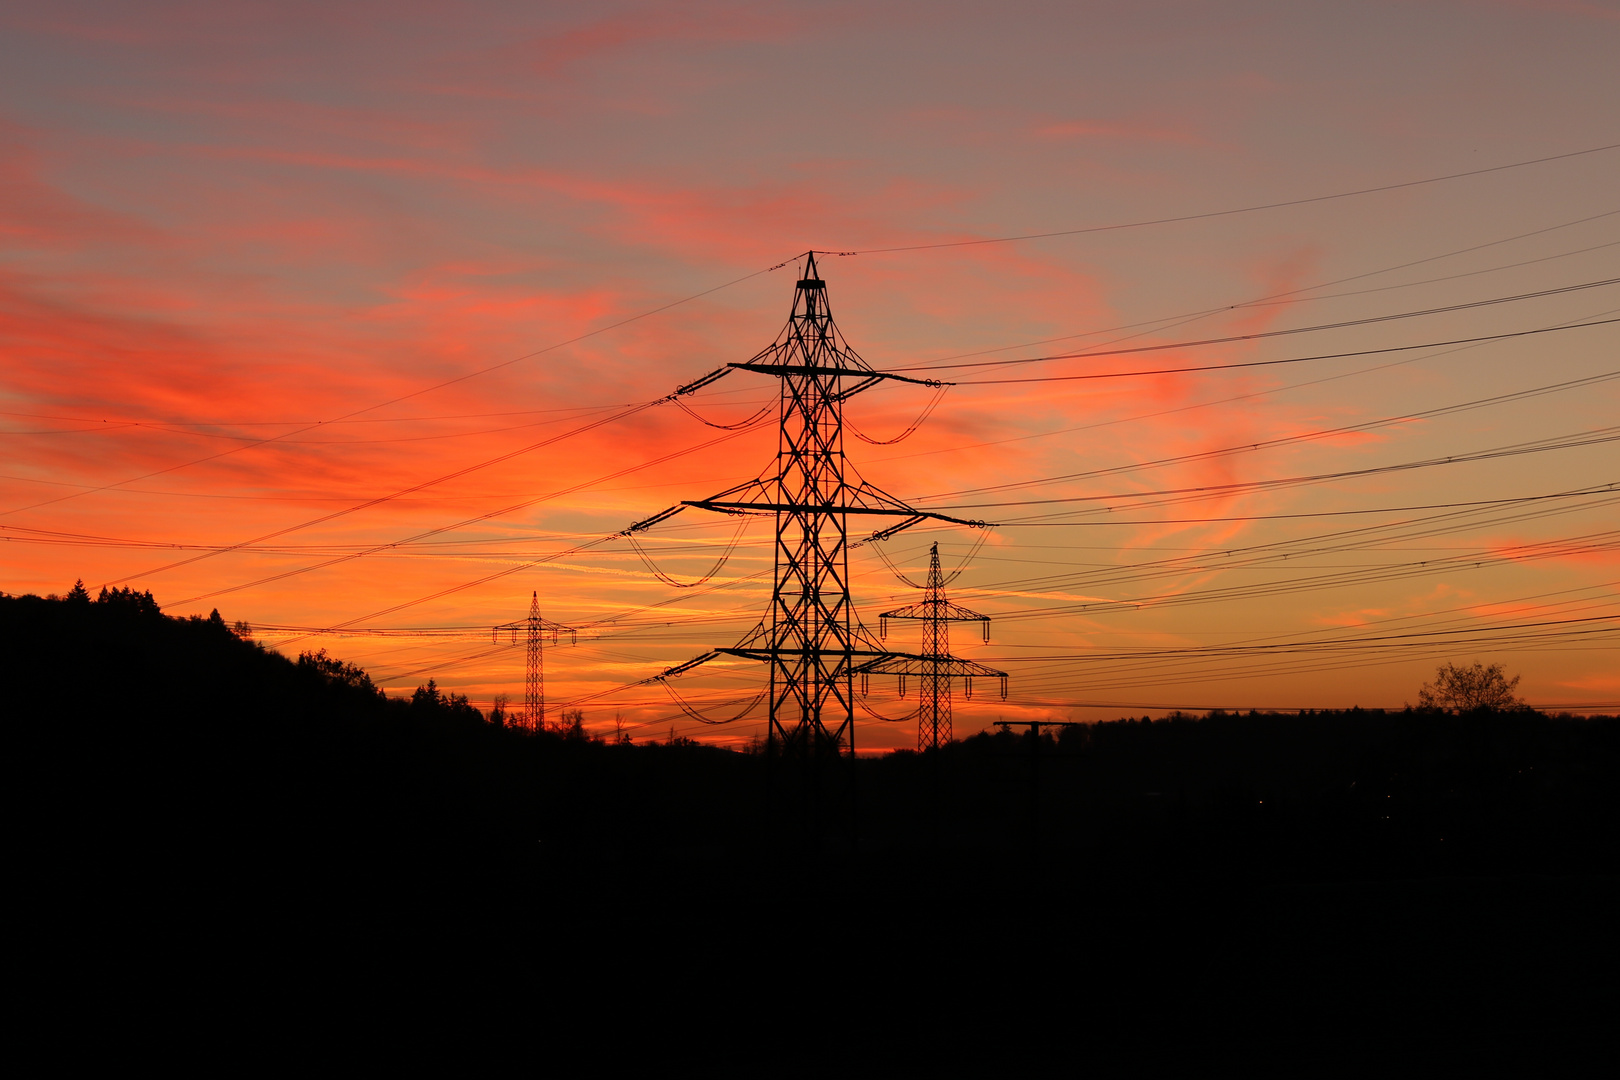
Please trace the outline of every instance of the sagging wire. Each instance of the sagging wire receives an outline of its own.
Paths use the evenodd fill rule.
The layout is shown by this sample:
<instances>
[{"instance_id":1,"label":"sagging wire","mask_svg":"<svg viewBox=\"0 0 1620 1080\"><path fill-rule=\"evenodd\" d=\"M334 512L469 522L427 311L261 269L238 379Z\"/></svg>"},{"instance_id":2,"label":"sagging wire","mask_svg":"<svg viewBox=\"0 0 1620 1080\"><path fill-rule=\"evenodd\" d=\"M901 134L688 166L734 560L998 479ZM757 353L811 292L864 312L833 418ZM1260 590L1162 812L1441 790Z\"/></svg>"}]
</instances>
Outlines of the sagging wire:
<instances>
[{"instance_id":1,"label":"sagging wire","mask_svg":"<svg viewBox=\"0 0 1620 1080\"><path fill-rule=\"evenodd\" d=\"M954 582L970 565L982 547L987 541L990 534L988 530L982 530L975 544L962 559L958 567L942 578L942 585L948 585Z\"/></svg>"},{"instance_id":2,"label":"sagging wire","mask_svg":"<svg viewBox=\"0 0 1620 1080\"><path fill-rule=\"evenodd\" d=\"M729 431L743 430L757 423L778 404L774 400L769 402L745 420L730 425L715 423L703 417L678 397L673 400L678 407L698 421L712 428Z\"/></svg>"},{"instance_id":3,"label":"sagging wire","mask_svg":"<svg viewBox=\"0 0 1620 1080\"><path fill-rule=\"evenodd\" d=\"M738 525L716 563L699 579L686 583L679 582L660 569L630 531L623 533L632 548L647 568L657 579L674 588L683 589L693 588L706 584L723 568L738 547L748 524L748 515L739 515Z\"/></svg>"},{"instance_id":4,"label":"sagging wire","mask_svg":"<svg viewBox=\"0 0 1620 1080\"><path fill-rule=\"evenodd\" d=\"M701 723L711 726L718 726L735 722L744 718L763 700L767 692L763 690L749 700L742 710L727 719L712 719L702 714L676 692L666 679L660 678L655 680L662 685L670 697L684 713ZM729 705L735 705L734 701Z\"/></svg>"},{"instance_id":5,"label":"sagging wire","mask_svg":"<svg viewBox=\"0 0 1620 1080\"><path fill-rule=\"evenodd\" d=\"M904 723L916 718L920 712L922 707L920 703L916 709L901 718L891 718L878 713L869 706L861 697L857 696L855 700L862 710L877 720L887 723Z\"/></svg>"},{"instance_id":6,"label":"sagging wire","mask_svg":"<svg viewBox=\"0 0 1620 1080\"><path fill-rule=\"evenodd\" d=\"M875 543L868 546L876 553L893 575L906 585L914 589L924 590L928 587L924 584L918 584L907 577L889 558L880 544Z\"/></svg>"},{"instance_id":7,"label":"sagging wire","mask_svg":"<svg viewBox=\"0 0 1620 1080\"><path fill-rule=\"evenodd\" d=\"M874 439L864 434L850 422L846 421L846 428L861 441L874 446L881 446L897 444L910 436L925 422L938 407L951 384L944 384L937 387L934 393L915 420L897 436L884 440Z\"/></svg>"},{"instance_id":8,"label":"sagging wire","mask_svg":"<svg viewBox=\"0 0 1620 1080\"><path fill-rule=\"evenodd\" d=\"M987 541L990 534L988 530L982 530L974 545L962 559L958 567L942 578L942 585L948 585L955 581L971 564L981 548ZM915 583L903 573L889 558L878 543L870 545L894 576L907 586L920 590L926 590L928 585Z\"/></svg>"}]
</instances>

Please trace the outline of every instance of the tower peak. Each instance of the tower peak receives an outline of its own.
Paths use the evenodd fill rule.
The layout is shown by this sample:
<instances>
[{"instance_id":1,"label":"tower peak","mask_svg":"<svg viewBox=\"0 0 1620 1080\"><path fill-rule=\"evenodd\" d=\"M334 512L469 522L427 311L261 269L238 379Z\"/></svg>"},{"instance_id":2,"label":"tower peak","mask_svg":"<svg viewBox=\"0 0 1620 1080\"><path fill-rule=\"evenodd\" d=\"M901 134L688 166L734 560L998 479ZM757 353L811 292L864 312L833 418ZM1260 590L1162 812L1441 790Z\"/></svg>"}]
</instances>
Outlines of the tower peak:
<instances>
[{"instance_id":1,"label":"tower peak","mask_svg":"<svg viewBox=\"0 0 1620 1080\"><path fill-rule=\"evenodd\" d=\"M812 250L807 253L807 260L804 271L804 275L797 283L797 287L802 290L825 290L825 282L820 278L815 259L815 252Z\"/></svg>"}]
</instances>

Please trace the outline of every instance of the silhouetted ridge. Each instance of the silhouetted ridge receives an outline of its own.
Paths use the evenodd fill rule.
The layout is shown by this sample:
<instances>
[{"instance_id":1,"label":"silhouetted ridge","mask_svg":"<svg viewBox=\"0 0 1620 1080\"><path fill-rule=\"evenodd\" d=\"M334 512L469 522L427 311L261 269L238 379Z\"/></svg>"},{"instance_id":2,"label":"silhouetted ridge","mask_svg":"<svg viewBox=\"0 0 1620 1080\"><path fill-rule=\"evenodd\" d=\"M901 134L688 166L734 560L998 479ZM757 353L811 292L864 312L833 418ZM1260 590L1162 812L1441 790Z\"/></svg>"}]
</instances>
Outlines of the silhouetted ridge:
<instances>
[{"instance_id":1,"label":"silhouetted ridge","mask_svg":"<svg viewBox=\"0 0 1620 1080\"><path fill-rule=\"evenodd\" d=\"M846 822L825 820L820 847L802 843L813 794L770 758L695 745L613 745L573 731L531 734L500 727L430 681L408 699L384 697L361 668L318 652L293 661L259 647L219 616L168 618L147 592L74 590L62 598L0 596L8 755L23 779L16 798L30 925L53 927L52 947L129 973L122 996L145 994L151 972L232 970L285 969L298 981L295 1000L329 991L314 974L342 964L453 996L475 986L570 987L597 1010L628 992L728 1003L804 992L783 941L827 916L843 945L816 962L877 1002L885 1027L937 1047L957 1045L957 1001L936 1009L940 992L1039 997L1048 1049L1210 1044L1248 1026L1312 1054L1319 1033L1581 1031L1606 1018L1606 996L1592 989L1613 970L1620 806L1620 721L1510 712L1341 711L1120 720L1033 738L1007 731L858 763L860 850L848 851ZM994 1043L1005 1026L993 1014L979 1029Z\"/></svg>"}]
</instances>

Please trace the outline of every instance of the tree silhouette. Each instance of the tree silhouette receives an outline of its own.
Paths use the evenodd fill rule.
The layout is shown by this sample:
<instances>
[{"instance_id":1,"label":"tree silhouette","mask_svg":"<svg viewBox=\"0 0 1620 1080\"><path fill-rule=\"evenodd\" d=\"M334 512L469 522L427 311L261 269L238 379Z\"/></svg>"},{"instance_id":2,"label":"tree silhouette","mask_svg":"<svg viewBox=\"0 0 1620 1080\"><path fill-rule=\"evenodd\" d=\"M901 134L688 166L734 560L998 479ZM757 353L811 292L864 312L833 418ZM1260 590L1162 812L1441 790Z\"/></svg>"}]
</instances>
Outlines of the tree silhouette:
<instances>
[{"instance_id":1,"label":"tree silhouette","mask_svg":"<svg viewBox=\"0 0 1620 1080\"><path fill-rule=\"evenodd\" d=\"M1419 707L1462 713L1483 709L1498 710L1511 710L1525 707L1525 703L1512 693L1521 679L1517 674L1510 680L1505 677L1503 665L1499 663L1487 665L1477 662L1463 668L1447 662L1439 666L1433 683L1424 683L1419 692Z\"/></svg>"},{"instance_id":2,"label":"tree silhouette","mask_svg":"<svg viewBox=\"0 0 1620 1080\"><path fill-rule=\"evenodd\" d=\"M583 726L583 710L575 709L563 711L560 719L553 728L556 733L562 735L565 739L577 741L585 741L589 738Z\"/></svg>"}]
</instances>

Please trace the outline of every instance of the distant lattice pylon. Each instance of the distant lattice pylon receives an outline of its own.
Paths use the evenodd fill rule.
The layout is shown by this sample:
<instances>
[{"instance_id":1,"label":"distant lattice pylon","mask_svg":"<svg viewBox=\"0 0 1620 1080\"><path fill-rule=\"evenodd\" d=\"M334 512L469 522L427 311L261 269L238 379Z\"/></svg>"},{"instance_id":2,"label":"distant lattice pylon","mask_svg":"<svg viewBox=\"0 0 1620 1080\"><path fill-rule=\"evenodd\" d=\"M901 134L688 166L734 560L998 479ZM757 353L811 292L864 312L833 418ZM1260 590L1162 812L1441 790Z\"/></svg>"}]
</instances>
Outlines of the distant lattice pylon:
<instances>
[{"instance_id":1,"label":"distant lattice pylon","mask_svg":"<svg viewBox=\"0 0 1620 1080\"><path fill-rule=\"evenodd\" d=\"M562 633L567 633L577 643L577 632L574 628L561 625L542 618L539 611L537 591L531 593L531 604L528 618L493 627L492 640L498 645L501 631L509 633L511 644L516 645L521 640L526 648L526 671L524 709L518 725L532 731L545 730L545 718L543 646L545 636L549 635L553 644L557 644Z\"/></svg>"},{"instance_id":2,"label":"distant lattice pylon","mask_svg":"<svg viewBox=\"0 0 1620 1080\"><path fill-rule=\"evenodd\" d=\"M880 636L886 638L888 619L913 620L923 622L923 649L920 655L887 659L863 666L864 674L896 674L903 694L906 675L919 675L921 682L918 715L918 751L935 749L952 739L952 679L962 678L967 696L971 697L973 676L1000 678L1005 698L1007 673L951 656L949 649L948 625L952 622L980 622L985 642L989 639L989 617L949 602L946 596L937 543L931 546L929 570L922 602L880 614Z\"/></svg>"}]
</instances>

